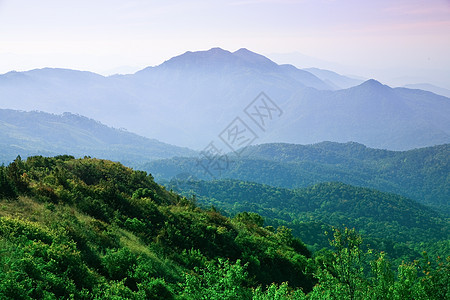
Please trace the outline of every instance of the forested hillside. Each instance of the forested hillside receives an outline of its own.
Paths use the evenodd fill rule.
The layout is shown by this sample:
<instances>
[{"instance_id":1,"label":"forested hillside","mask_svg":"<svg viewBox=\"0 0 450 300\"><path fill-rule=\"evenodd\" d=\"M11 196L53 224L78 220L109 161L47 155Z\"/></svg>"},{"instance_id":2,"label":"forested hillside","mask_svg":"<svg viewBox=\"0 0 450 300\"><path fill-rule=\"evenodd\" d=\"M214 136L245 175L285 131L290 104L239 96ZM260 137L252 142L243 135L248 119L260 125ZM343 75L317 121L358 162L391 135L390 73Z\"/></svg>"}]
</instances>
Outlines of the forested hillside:
<instances>
[{"instance_id":1,"label":"forested hillside","mask_svg":"<svg viewBox=\"0 0 450 300\"><path fill-rule=\"evenodd\" d=\"M261 183L273 186L289 188L300 188L323 182L340 182L357 186L374 188L381 191L402 195L423 204L431 205L440 210L450 213L448 200L450 196L450 144L404 151L391 151L368 148L358 143L347 143L343 144L327 142L311 145L279 144L266 144L249 147L238 158L232 154L228 155L229 163L221 172L212 172L216 179L227 178ZM201 167L201 158L175 158L150 162L143 167L144 170L151 170L157 180L169 180L180 174L188 174L200 179L211 180L211 176Z\"/></svg>"},{"instance_id":2,"label":"forested hillside","mask_svg":"<svg viewBox=\"0 0 450 300\"><path fill-rule=\"evenodd\" d=\"M201 210L188 200L166 190L154 182L151 176L144 172L131 170L117 163L94 159L74 159L66 155L53 158L32 157L24 161L17 159L6 168L2 167L0 176L2 197L0 234L2 247L2 262L4 266L1 276L0 298L16 295L44 298L48 296L88 298L90 294L100 297L119 296L151 298L165 297L174 294L192 293L197 284L203 284L200 275L207 270L217 272L217 276L231 272L228 285L246 291L246 287L289 281L292 287L301 287L309 292L315 281L306 269L311 255L299 240L294 239L287 230L270 231L261 227L250 218L240 217L229 219L214 211ZM243 279L244 269L249 278Z\"/></svg>"},{"instance_id":3,"label":"forested hillside","mask_svg":"<svg viewBox=\"0 0 450 300\"><path fill-rule=\"evenodd\" d=\"M49 155L68 154L81 157L88 156L103 158L121 162L128 165L134 165L155 159L168 158L175 156L189 156L194 155L196 151L167 144L154 139L150 139L119 129L109 127L99 122L80 115L68 113L58 115L35 111L30 112L5 109L0 109L0 145L1 149L0 158L0 163L10 163L19 154L23 157L35 155Z\"/></svg>"},{"instance_id":4,"label":"forested hillside","mask_svg":"<svg viewBox=\"0 0 450 300\"><path fill-rule=\"evenodd\" d=\"M256 213L240 213L232 218L224 217L215 209L201 209L191 200L169 191L154 182L152 176L142 171L135 171L115 162L88 158L76 159L70 156L59 156L52 158L38 156L22 161L19 157L6 167L0 167L0 262L0 298L5 299L275 299L363 299L444 299L449 296L449 258L431 259L425 254L421 260L403 263L393 269L383 253L361 250L361 238L355 231L344 228L334 230L333 251L324 250L313 254L285 227L264 227L264 219Z\"/></svg>"},{"instance_id":5,"label":"forested hillside","mask_svg":"<svg viewBox=\"0 0 450 300\"><path fill-rule=\"evenodd\" d=\"M322 183L306 188L292 190L254 183L232 180L198 181L190 179L174 179L166 186L187 197L194 196L198 203L207 207L213 205L232 215L245 211L257 213L264 217L267 224L278 226L283 225L292 228L295 236L299 237L311 247L318 249L328 245L328 238L322 233L334 226L343 226L354 227L366 237L366 241L372 247L382 251L388 252L391 257L398 259L404 258L413 259L418 257L423 250L437 254L444 255L450 251L450 229L448 223L448 218L429 208L414 201L398 195L380 192L372 189L356 187L340 183Z\"/></svg>"}]
</instances>

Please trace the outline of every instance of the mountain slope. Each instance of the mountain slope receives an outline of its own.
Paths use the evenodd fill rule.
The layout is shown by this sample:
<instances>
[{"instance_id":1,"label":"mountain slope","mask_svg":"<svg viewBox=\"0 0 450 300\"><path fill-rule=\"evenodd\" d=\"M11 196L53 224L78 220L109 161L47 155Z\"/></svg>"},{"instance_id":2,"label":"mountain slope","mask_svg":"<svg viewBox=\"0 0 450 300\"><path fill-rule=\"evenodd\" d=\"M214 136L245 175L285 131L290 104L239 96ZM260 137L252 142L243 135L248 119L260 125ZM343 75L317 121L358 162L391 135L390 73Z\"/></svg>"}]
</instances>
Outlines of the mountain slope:
<instances>
[{"instance_id":1,"label":"mountain slope","mask_svg":"<svg viewBox=\"0 0 450 300\"><path fill-rule=\"evenodd\" d=\"M225 286L215 287L241 293L240 299L252 292L252 288L288 281L292 287L300 287L307 291L311 290L314 280L306 267L310 253L301 242L285 232L272 232L249 219L241 218L228 219L215 211L202 210L190 201L159 186L147 173L130 169L114 162L89 158L77 159L67 156L60 156L52 158L37 156L24 161L17 159L7 167L0 166L0 260L2 268L0 275L0 299L17 299L19 295L26 299L60 298L91 299L174 299L176 294L186 299L201 299L192 294L198 280L211 280L206 271L213 273L216 279L229 281ZM7 195L2 194L7 185L14 191Z\"/></svg>"},{"instance_id":2,"label":"mountain slope","mask_svg":"<svg viewBox=\"0 0 450 300\"><path fill-rule=\"evenodd\" d=\"M24 72L11 72L0 76L1 108L48 111L54 113L72 112L92 118L110 126L125 128L138 134L174 144L202 149L218 136L236 117L241 118L258 136L256 143L279 142L302 143L314 143L326 140L339 142L356 141L372 147L402 150L450 142L450 102L447 98L418 90L392 89L372 81L347 89L334 91L336 84L326 82L308 71L298 69L291 65L278 65L265 57L245 49L230 52L219 48L214 48L207 51L187 52L154 67L149 67L134 74L105 77L93 73L59 69L43 69ZM245 113L245 109L263 91L283 112L280 117L263 130L259 129Z\"/></svg>"},{"instance_id":3,"label":"mountain slope","mask_svg":"<svg viewBox=\"0 0 450 300\"><path fill-rule=\"evenodd\" d=\"M424 299L444 299L448 292L448 259L431 262L426 254L420 261L400 263L398 276L392 271L384 253L369 256L361 247L361 236L353 230L334 229L333 251L321 250L311 257L311 253L299 239L293 237L291 230L285 227L262 227L263 219L255 213L240 213L231 219L223 216L214 209L206 210L200 208L192 201L166 190L154 182L151 175L127 168L118 163L90 158L76 159L69 156L48 157L36 156L23 161L19 158L6 167L0 165L0 261L2 268L0 275L0 299L244 299L324 299L339 292L338 298L346 299L352 296L339 284L348 278L346 270L355 271L359 284L355 286L357 295L371 295L375 299L397 295L421 294ZM381 286L390 283L389 295ZM325 278L312 274L328 274ZM403 269L412 275L404 276ZM371 271L366 266L375 266Z\"/></svg>"},{"instance_id":4,"label":"mountain slope","mask_svg":"<svg viewBox=\"0 0 450 300\"><path fill-rule=\"evenodd\" d=\"M296 228L306 227L312 223L320 223L330 226L343 226L354 227L360 232L364 232L366 238L385 241L385 245L394 244L414 245L417 249L422 242L431 245L436 242L450 239L450 230L447 219L435 211L412 200L394 194L384 193L372 189L356 187L340 183L324 183L301 189L291 190L253 183L234 180L199 181L191 179L184 180L174 179L166 186L186 196L195 195L199 203L216 206L234 214L244 211L255 212L266 218L269 224L277 219L287 222L288 227ZM326 239L320 239L321 231L312 236L307 231L295 230L296 234L304 241L312 245L316 243L326 245Z\"/></svg>"},{"instance_id":5,"label":"mountain slope","mask_svg":"<svg viewBox=\"0 0 450 300\"><path fill-rule=\"evenodd\" d=\"M18 155L25 157L30 155L43 154L48 155L69 154L83 157L87 155L111 159L133 164L159 158L166 158L176 156L194 155L196 153L190 149L178 147L163 143L153 139L148 139L129 132L108 127L94 120L78 115L67 113L57 115L34 111L29 112L0 109L0 146L2 150L0 160L4 162L12 161Z\"/></svg>"},{"instance_id":6,"label":"mountain slope","mask_svg":"<svg viewBox=\"0 0 450 300\"><path fill-rule=\"evenodd\" d=\"M364 81L362 80L356 79L341 75L332 71L315 68L307 68L303 70L313 74L325 82L329 84L337 89L344 89L356 86L362 83Z\"/></svg>"},{"instance_id":7,"label":"mountain slope","mask_svg":"<svg viewBox=\"0 0 450 300\"><path fill-rule=\"evenodd\" d=\"M440 87L430 84L424 83L421 83L417 84L408 84L404 86L405 88L414 89L419 89L432 92L436 94L441 95L446 97L450 97L450 90L445 88Z\"/></svg>"},{"instance_id":8,"label":"mountain slope","mask_svg":"<svg viewBox=\"0 0 450 300\"><path fill-rule=\"evenodd\" d=\"M450 142L450 99L424 91L399 88L393 89L374 80L369 80L358 86L343 90L333 91L325 91L309 90L294 96L285 108L286 113L282 118L281 126L273 130L270 137L277 136L280 140L303 144L315 143L325 140L339 142L357 141L370 147L397 150L407 150Z\"/></svg>"},{"instance_id":9,"label":"mountain slope","mask_svg":"<svg viewBox=\"0 0 450 300\"><path fill-rule=\"evenodd\" d=\"M405 151L392 151L372 149L356 143L348 143L344 144L325 142L314 145L266 144L249 147L243 152L241 157L229 156L229 163L223 171L219 172L212 170L216 178L230 178L261 183L279 187L294 188L304 187L323 182L337 181L358 186L374 188L384 192L394 193L408 197L424 204L431 204L449 213L450 182L450 144ZM173 159L155 161L145 165L144 169L151 170L158 180L164 179L169 180L179 174L190 174L200 179L210 180L211 176L201 167L202 159L177 158Z\"/></svg>"}]
</instances>

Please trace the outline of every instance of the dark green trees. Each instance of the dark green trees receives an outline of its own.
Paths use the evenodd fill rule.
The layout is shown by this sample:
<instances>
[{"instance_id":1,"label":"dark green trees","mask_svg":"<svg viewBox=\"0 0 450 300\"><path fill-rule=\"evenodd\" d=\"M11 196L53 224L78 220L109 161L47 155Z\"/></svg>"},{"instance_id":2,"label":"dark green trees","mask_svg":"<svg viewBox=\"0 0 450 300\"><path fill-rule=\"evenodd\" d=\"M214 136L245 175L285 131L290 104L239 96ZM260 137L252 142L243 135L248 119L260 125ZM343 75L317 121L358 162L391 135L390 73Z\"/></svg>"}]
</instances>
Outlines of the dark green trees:
<instances>
[{"instance_id":1,"label":"dark green trees","mask_svg":"<svg viewBox=\"0 0 450 300\"><path fill-rule=\"evenodd\" d=\"M151 175L127 168L117 163L89 158L77 159L61 156L52 158L32 157L23 162L19 158L9 166L0 169L0 299L254 299L444 299L449 298L449 258L431 262L425 254L422 260L401 264L395 271L384 253L374 254L362 247L362 238L353 229L334 230L333 251L327 249L312 254L300 240L294 237L289 227L264 227L264 219L256 213L242 212L231 218L224 217L215 209L200 209L194 202L169 191L154 182Z\"/></svg>"},{"instance_id":2,"label":"dark green trees","mask_svg":"<svg viewBox=\"0 0 450 300\"><path fill-rule=\"evenodd\" d=\"M11 181L7 173L7 168L3 167L5 166L0 166L0 198L16 198L17 196L17 192L15 186Z\"/></svg>"}]
</instances>

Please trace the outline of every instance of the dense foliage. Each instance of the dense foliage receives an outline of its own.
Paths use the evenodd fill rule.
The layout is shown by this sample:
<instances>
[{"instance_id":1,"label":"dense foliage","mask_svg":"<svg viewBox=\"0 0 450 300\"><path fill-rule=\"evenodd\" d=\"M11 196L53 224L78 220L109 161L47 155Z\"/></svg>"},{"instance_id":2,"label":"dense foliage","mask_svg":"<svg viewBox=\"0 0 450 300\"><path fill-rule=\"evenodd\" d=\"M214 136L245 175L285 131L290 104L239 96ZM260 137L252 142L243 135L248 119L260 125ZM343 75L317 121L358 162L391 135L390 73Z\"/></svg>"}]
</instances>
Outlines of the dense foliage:
<instances>
[{"instance_id":1,"label":"dense foliage","mask_svg":"<svg viewBox=\"0 0 450 300\"><path fill-rule=\"evenodd\" d=\"M404 151L392 151L372 149L357 143L348 143L344 144L324 142L313 145L275 144L256 145L248 148L238 157L229 154L229 162L225 169L218 172L212 172L216 179L235 179L260 183L278 187L293 188L305 187L324 182L342 182L351 185L374 188L381 191L399 194L415 200L420 203L430 205L450 214L450 208L448 202L450 198L450 144ZM191 158L174 158L151 162L143 166L143 170L151 170L157 180L170 180L180 174L189 174L199 179L212 180L211 176L201 167L202 160Z\"/></svg>"},{"instance_id":2,"label":"dense foliage","mask_svg":"<svg viewBox=\"0 0 450 300\"><path fill-rule=\"evenodd\" d=\"M310 251L286 230L271 231L263 228L250 217L238 217L229 219L212 210L206 211L197 207L190 201L166 190L154 182L151 176L141 171L135 171L113 162L88 158L78 159L68 156L49 158L37 156L23 161L19 158L7 167L1 167L1 179L2 203L0 232L3 262L1 295L24 294L38 299L51 294L63 297L90 298L105 295L147 295L163 293L174 295L182 292L178 284L190 278L185 274L190 274L196 278L202 274L202 269L222 264L237 264L241 262L248 275L242 287L248 287L288 281L294 287L301 287L307 291L313 287L314 279L306 270Z\"/></svg>"},{"instance_id":3,"label":"dense foliage","mask_svg":"<svg viewBox=\"0 0 450 300\"><path fill-rule=\"evenodd\" d=\"M113 162L88 158L78 159L68 156L50 158L38 156L22 161L19 157L9 165L0 167L0 299L295 299L366 298L381 299L391 296L400 300L411 294L418 299L441 299L448 296L449 262L442 259L435 264L425 256L423 262L406 263L399 266L398 272L392 271L382 253L377 256L362 255L360 236L351 230L335 230L333 244L335 251L323 250L312 255L301 241L293 237L291 230L285 227L264 227L264 219L256 213L241 213L232 218L225 217L214 209L201 209L191 200L168 191L154 182L152 176L142 171L135 171Z\"/></svg>"},{"instance_id":4,"label":"dense foliage","mask_svg":"<svg viewBox=\"0 0 450 300\"><path fill-rule=\"evenodd\" d=\"M201 181L190 179L173 179L167 187L188 197L194 195L199 204L207 206L213 205L222 209L228 214L232 215L244 211L255 212L264 217L267 225L278 226L284 225L293 229L293 234L309 245L313 249L317 250L328 245L328 238L322 233L334 226L347 226L356 228L359 232L363 233L370 246L389 253L391 257L399 259L413 259L418 257L423 250L442 255L449 251L450 230L447 218L427 207L419 204L412 200L394 194L384 193L372 189L356 187L340 183L324 183L301 189L292 190L273 187L261 184L232 180Z\"/></svg>"}]
</instances>

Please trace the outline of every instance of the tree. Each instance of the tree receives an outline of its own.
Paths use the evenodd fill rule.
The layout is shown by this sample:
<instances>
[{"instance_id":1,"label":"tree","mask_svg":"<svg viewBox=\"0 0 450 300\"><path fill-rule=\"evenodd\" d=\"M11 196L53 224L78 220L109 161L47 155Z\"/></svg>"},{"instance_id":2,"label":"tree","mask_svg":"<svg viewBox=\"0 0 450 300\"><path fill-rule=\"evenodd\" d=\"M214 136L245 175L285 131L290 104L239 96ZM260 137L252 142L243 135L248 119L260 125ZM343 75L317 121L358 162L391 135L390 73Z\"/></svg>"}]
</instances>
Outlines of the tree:
<instances>
[{"instance_id":1,"label":"tree","mask_svg":"<svg viewBox=\"0 0 450 300\"><path fill-rule=\"evenodd\" d=\"M17 192L15 187L9 178L6 173L6 169L4 166L0 166L0 198L16 198L17 196Z\"/></svg>"},{"instance_id":2,"label":"tree","mask_svg":"<svg viewBox=\"0 0 450 300\"><path fill-rule=\"evenodd\" d=\"M25 192L28 188L28 184L26 180L27 176L24 169L24 164L20 156L20 154L13 162L8 165L7 169L7 173L8 179L15 187L18 192Z\"/></svg>"},{"instance_id":3,"label":"tree","mask_svg":"<svg viewBox=\"0 0 450 300\"><path fill-rule=\"evenodd\" d=\"M363 259L364 255L360 247L362 240L361 236L353 229L346 228L342 230L334 228L334 239L329 243L335 248L331 260L324 260L321 267L318 268L315 275L319 282L314 288L312 294L312 298L325 299L361 299L367 297L367 284L364 275Z\"/></svg>"},{"instance_id":4,"label":"tree","mask_svg":"<svg viewBox=\"0 0 450 300\"><path fill-rule=\"evenodd\" d=\"M212 262L208 263L205 269L195 268L196 273L185 273L185 282L181 285L184 291L183 295L188 299L208 299L212 300L235 299L251 299L251 291L245 288L245 282L247 279L246 265L242 266L240 260L238 260L233 264L227 260L219 258L217 264Z\"/></svg>"}]
</instances>

